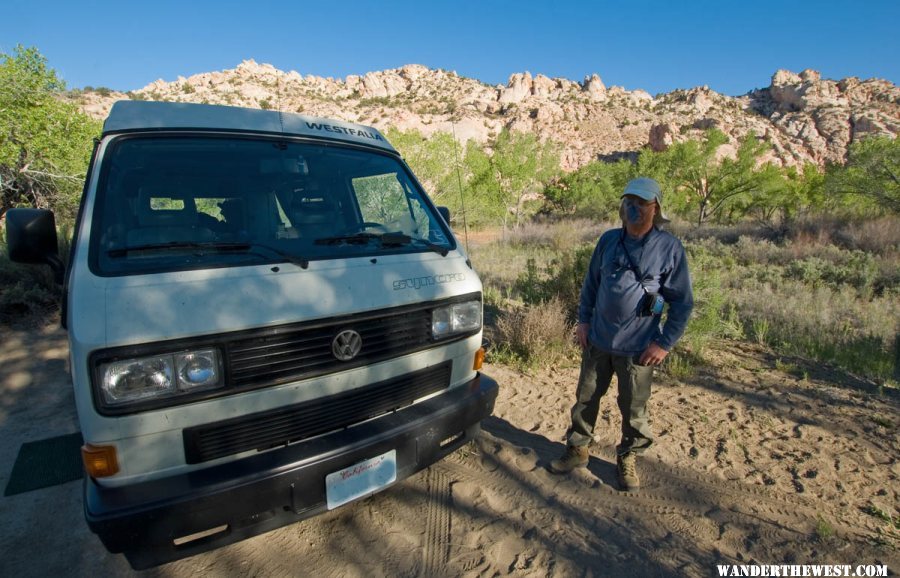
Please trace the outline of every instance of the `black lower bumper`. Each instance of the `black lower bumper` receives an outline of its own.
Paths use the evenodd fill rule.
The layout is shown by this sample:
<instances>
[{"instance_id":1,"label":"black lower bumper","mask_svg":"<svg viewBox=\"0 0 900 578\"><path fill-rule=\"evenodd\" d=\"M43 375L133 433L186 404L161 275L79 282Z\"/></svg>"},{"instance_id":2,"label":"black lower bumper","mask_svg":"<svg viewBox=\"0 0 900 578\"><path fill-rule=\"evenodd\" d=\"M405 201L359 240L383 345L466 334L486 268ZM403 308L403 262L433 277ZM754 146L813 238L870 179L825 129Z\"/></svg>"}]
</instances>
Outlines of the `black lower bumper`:
<instances>
[{"instance_id":1,"label":"black lower bumper","mask_svg":"<svg viewBox=\"0 0 900 578\"><path fill-rule=\"evenodd\" d=\"M497 382L480 373L467 385L449 390L428 400L355 426L311 440L199 471L124 487L112 488L100 486L88 477L85 482L84 506L87 523L111 552L124 552L134 569L144 569L233 543L327 511L325 476L392 450L396 451L396 481L401 480L439 460L468 441L477 431L480 421L492 413L498 390Z\"/></svg>"}]
</instances>

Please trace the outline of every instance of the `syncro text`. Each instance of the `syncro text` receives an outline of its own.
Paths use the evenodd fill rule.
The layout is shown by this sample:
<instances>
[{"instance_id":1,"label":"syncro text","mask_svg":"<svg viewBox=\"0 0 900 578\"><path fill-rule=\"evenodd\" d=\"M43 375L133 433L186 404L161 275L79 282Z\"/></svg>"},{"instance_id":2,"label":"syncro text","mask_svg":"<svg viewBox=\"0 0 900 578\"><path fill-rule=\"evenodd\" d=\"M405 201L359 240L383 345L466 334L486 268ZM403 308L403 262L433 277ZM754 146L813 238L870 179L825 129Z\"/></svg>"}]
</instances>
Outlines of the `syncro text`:
<instances>
[{"instance_id":1,"label":"syncro text","mask_svg":"<svg viewBox=\"0 0 900 578\"><path fill-rule=\"evenodd\" d=\"M444 274L414 278L395 280L393 283L393 290L412 289L418 290L425 287L452 282L464 281L467 276L463 273L451 273L449 274Z\"/></svg>"}]
</instances>

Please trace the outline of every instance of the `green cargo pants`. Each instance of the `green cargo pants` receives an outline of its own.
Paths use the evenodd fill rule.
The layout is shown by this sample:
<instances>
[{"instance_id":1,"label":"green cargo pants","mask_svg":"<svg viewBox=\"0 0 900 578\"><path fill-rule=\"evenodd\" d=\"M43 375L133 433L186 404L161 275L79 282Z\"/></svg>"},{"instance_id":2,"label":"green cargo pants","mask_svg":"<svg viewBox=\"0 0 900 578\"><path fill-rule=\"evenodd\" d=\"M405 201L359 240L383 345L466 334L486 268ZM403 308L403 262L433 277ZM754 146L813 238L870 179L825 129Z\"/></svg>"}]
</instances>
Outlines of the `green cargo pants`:
<instances>
[{"instance_id":1,"label":"green cargo pants","mask_svg":"<svg viewBox=\"0 0 900 578\"><path fill-rule=\"evenodd\" d=\"M598 350L593 344L583 351L580 375L576 393L576 402L571 411L571 425L567 433L568 444L574 446L586 446L591 442L598 414L601 399L609 388L614 372L618 380L618 405L622 418L622 437L617 450L618 456L633 452L637 454L643 453L653 442L647 406L650 397L653 367L638 365L633 357L615 355Z\"/></svg>"}]
</instances>

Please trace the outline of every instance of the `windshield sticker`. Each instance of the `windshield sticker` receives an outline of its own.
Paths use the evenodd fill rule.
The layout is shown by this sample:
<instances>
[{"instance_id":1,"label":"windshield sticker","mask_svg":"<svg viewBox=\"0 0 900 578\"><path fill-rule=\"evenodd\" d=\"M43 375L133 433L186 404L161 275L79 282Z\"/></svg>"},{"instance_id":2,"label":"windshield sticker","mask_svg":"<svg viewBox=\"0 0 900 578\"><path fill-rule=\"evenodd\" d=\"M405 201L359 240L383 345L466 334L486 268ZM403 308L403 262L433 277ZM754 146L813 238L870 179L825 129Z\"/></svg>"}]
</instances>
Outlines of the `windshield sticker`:
<instances>
[{"instance_id":1,"label":"windshield sticker","mask_svg":"<svg viewBox=\"0 0 900 578\"><path fill-rule=\"evenodd\" d=\"M464 281L466 277L465 273L453 273L449 274L443 274L439 275L397 280L393 282L393 290L413 289L418 290L424 287L447 283Z\"/></svg>"}]
</instances>

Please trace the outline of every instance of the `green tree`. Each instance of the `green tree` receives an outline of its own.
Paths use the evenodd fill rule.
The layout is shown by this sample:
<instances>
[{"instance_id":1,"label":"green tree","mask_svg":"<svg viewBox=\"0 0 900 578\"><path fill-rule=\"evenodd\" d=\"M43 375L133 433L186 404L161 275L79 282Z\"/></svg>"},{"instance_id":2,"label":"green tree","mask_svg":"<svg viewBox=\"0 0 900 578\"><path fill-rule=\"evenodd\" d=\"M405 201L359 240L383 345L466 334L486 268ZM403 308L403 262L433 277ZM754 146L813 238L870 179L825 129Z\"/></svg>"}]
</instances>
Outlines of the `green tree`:
<instances>
[{"instance_id":1,"label":"green tree","mask_svg":"<svg viewBox=\"0 0 900 578\"><path fill-rule=\"evenodd\" d=\"M459 190L457 175L457 158L462 155L461 149L454 140L451 134L444 132L436 132L428 139L416 130L400 131L394 128L386 130L386 136L391 143L401 154L435 203L452 207L456 204L451 197L458 196Z\"/></svg>"},{"instance_id":2,"label":"green tree","mask_svg":"<svg viewBox=\"0 0 900 578\"><path fill-rule=\"evenodd\" d=\"M824 175L814 163L806 163L802 168L788 167L782 169L780 180L773 175L768 187L766 187L757 195L745 198L742 207L742 212L752 217L764 225L772 227L779 225L783 227L788 225L802 214L821 210L825 207Z\"/></svg>"},{"instance_id":3,"label":"green tree","mask_svg":"<svg viewBox=\"0 0 900 578\"><path fill-rule=\"evenodd\" d=\"M756 199L778 184L781 176L777 168L769 163L760 164L760 157L769 147L769 143L758 140L755 134L750 133L740 141L734 158L728 157L719 158L719 147L728 142L728 137L719 130L711 129L705 133L703 140L677 143L664 152L642 154L639 160L639 170L657 178L667 190L676 192L675 198L666 205L686 214L691 214L699 226L714 217L723 220L730 220L743 215Z\"/></svg>"},{"instance_id":4,"label":"green tree","mask_svg":"<svg viewBox=\"0 0 900 578\"><path fill-rule=\"evenodd\" d=\"M605 219L616 218L621 192L629 180L637 175L637 167L626 159L613 163L593 161L572 172L565 174L549 183L544 192L545 203L544 208L546 212L582 217Z\"/></svg>"},{"instance_id":5,"label":"green tree","mask_svg":"<svg viewBox=\"0 0 900 578\"><path fill-rule=\"evenodd\" d=\"M494 176L491 158L482 146L474 140L469 140L467 144L462 164L463 184L463 194L465 205L465 213L468 223L474 227L502 223L508 214L506 201Z\"/></svg>"},{"instance_id":6,"label":"green tree","mask_svg":"<svg viewBox=\"0 0 900 578\"><path fill-rule=\"evenodd\" d=\"M836 165L829 166L826 173L826 191L831 195L839 195L849 199L857 209L870 214L872 210L884 214L900 214L900 141L894 137L886 136L871 136L855 142L850 145L847 162L844 166Z\"/></svg>"},{"instance_id":7,"label":"green tree","mask_svg":"<svg viewBox=\"0 0 900 578\"><path fill-rule=\"evenodd\" d=\"M534 134L515 132L504 129L493 145L493 150L489 160L490 176L495 180L497 193L507 209L502 218L503 227L507 228L510 216L514 218L514 223L517 228L525 215L526 202L531 199L537 199L545 186L559 171L559 153L556 145L548 140L542 143Z\"/></svg>"},{"instance_id":8,"label":"green tree","mask_svg":"<svg viewBox=\"0 0 900 578\"><path fill-rule=\"evenodd\" d=\"M452 220L458 222L464 220L471 225L485 224L494 220L498 213L491 206L495 200L489 189L485 195L485 188L476 175L487 174L488 158L479 144L471 140L463 146L457 143L450 133L436 132L428 139L416 130L400 131L392 128L386 131L387 138L400 153L435 203L450 208Z\"/></svg>"},{"instance_id":9,"label":"green tree","mask_svg":"<svg viewBox=\"0 0 900 578\"><path fill-rule=\"evenodd\" d=\"M100 123L80 112L76 105L61 100L65 86L54 70L48 67L46 60L36 49L17 46L13 54L0 53L0 217L10 208L18 206L29 206L54 209L63 220L73 217L78 204L91 151L91 139L100 133Z\"/></svg>"}]
</instances>

